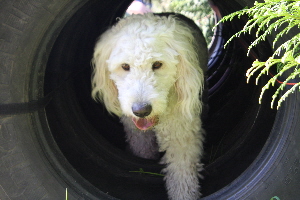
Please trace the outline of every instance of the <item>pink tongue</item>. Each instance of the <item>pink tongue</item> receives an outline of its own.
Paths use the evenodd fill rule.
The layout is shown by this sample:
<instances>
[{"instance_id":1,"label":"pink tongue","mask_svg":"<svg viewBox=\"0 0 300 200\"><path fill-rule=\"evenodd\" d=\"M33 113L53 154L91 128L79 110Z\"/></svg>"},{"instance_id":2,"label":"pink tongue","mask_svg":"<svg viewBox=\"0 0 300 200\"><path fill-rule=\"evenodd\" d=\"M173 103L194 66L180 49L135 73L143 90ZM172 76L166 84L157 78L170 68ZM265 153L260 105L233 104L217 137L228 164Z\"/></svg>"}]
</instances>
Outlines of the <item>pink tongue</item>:
<instances>
[{"instance_id":1,"label":"pink tongue","mask_svg":"<svg viewBox=\"0 0 300 200\"><path fill-rule=\"evenodd\" d=\"M142 130L146 130L153 126L155 124L155 120L151 119L140 118L136 119L137 118L132 118L132 120L135 124L138 129Z\"/></svg>"}]
</instances>

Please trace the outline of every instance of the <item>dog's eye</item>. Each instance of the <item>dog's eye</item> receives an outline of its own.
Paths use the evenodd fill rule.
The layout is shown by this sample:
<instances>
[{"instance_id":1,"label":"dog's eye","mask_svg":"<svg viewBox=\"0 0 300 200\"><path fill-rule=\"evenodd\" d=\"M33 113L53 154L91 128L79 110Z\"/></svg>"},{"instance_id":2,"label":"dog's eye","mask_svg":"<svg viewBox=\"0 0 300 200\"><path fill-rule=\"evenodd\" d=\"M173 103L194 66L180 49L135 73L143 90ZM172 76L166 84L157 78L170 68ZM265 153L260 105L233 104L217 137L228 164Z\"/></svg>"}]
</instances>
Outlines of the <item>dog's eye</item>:
<instances>
[{"instance_id":1,"label":"dog's eye","mask_svg":"<svg viewBox=\"0 0 300 200\"><path fill-rule=\"evenodd\" d=\"M130 65L126 63L122 64L121 66L125 71L129 71L130 69Z\"/></svg>"},{"instance_id":2,"label":"dog's eye","mask_svg":"<svg viewBox=\"0 0 300 200\"><path fill-rule=\"evenodd\" d=\"M152 68L154 70L161 68L162 64L162 62L158 61L157 61L153 63Z\"/></svg>"}]
</instances>

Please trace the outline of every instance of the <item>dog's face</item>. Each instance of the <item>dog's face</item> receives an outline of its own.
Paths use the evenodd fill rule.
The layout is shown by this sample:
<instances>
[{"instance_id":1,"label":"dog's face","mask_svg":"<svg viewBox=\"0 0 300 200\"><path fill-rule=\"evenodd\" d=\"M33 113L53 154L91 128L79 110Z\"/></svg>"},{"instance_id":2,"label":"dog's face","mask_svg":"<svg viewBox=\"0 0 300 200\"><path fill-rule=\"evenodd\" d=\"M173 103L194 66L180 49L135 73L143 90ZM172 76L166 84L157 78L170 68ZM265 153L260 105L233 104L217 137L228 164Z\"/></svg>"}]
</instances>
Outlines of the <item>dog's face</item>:
<instances>
[{"instance_id":1,"label":"dog's face","mask_svg":"<svg viewBox=\"0 0 300 200\"><path fill-rule=\"evenodd\" d=\"M163 114L168 106L170 92L176 82L178 58L177 57L178 53L173 49L168 46L168 44L159 38L154 36L141 38L133 38L133 36L124 35L126 36L121 37L112 51L110 57L107 61L110 74L110 79L112 79L118 91L118 97L121 109L124 115L132 117L133 121L137 127L142 130L145 130L153 126L158 122L159 116Z\"/></svg>"},{"instance_id":2,"label":"dog's face","mask_svg":"<svg viewBox=\"0 0 300 200\"><path fill-rule=\"evenodd\" d=\"M173 16L166 17L162 17L151 14L146 15L134 15L121 20L114 26L102 34L95 47L93 60L94 70L92 78L92 95L94 99L102 101L106 107L109 113L119 116L125 115L131 117L137 128L144 130L148 129L156 125L169 112L177 113L183 116L187 119L191 119L200 112L201 106L199 99L199 94L203 87L203 73L200 64L204 66L206 61L204 56L200 63L197 54L200 50L195 48L196 41L190 29Z\"/></svg>"}]
</instances>

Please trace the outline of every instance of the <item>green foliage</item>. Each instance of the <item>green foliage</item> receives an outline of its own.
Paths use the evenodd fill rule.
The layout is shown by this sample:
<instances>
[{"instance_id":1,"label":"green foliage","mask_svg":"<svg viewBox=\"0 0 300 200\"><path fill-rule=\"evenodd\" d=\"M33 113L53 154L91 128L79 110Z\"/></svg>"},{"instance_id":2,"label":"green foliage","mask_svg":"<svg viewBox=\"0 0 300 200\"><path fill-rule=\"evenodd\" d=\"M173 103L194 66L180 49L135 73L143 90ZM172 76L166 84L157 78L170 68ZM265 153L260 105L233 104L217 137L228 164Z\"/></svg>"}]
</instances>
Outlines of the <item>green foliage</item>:
<instances>
[{"instance_id":1,"label":"green foliage","mask_svg":"<svg viewBox=\"0 0 300 200\"><path fill-rule=\"evenodd\" d=\"M204 35L206 39L208 44L210 43L213 33L212 29L214 25L214 14L207 0L172 0L169 6L170 11L180 13L194 20L197 25L201 28Z\"/></svg>"},{"instance_id":2,"label":"green foliage","mask_svg":"<svg viewBox=\"0 0 300 200\"><path fill-rule=\"evenodd\" d=\"M201 29L206 40L207 44L210 44L211 38L212 40L213 33L212 29L215 23L214 14L214 13L208 2L208 0L156 0L152 2L158 2L162 8L161 10L156 10L159 12L171 12L180 13L188 17L194 21Z\"/></svg>"},{"instance_id":3,"label":"green foliage","mask_svg":"<svg viewBox=\"0 0 300 200\"><path fill-rule=\"evenodd\" d=\"M193 18L196 20L198 20L206 16L207 15L212 13L212 10L210 6L209 5L207 0L172 0L170 4L170 10L174 12L180 12L184 14L189 17Z\"/></svg>"},{"instance_id":4,"label":"green foliage","mask_svg":"<svg viewBox=\"0 0 300 200\"><path fill-rule=\"evenodd\" d=\"M273 47L275 50L272 56L265 61L261 61L257 60L253 62L252 67L246 72L247 82L253 76L255 72L260 72L256 78L256 85L261 75L269 73L271 66L277 66L277 73L271 78L263 88L259 100L260 104L264 93L270 86L274 86L279 77L288 70L292 69L294 71L289 74L287 78L279 87L272 97L271 107L273 108L274 103L279 94L291 79L299 78L300 74L299 64L300 66L300 33L296 34L290 39L278 46L278 40L293 28L300 28L300 0L265 0L264 3L255 2L253 7L240 10L223 17L217 25L224 22L233 20L233 18L247 15L249 19L242 30L233 35L227 42L225 46L231 41L242 34L255 32L256 39L251 44L248 48L248 55L250 50L260 42L266 40L266 37L274 34L276 35L273 42ZM278 109L287 96L292 93L298 88L299 90L300 83L296 83L282 95L278 101L277 109Z\"/></svg>"},{"instance_id":5,"label":"green foliage","mask_svg":"<svg viewBox=\"0 0 300 200\"><path fill-rule=\"evenodd\" d=\"M271 200L280 200L280 198L276 196L275 196L270 199Z\"/></svg>"}]
</instances>

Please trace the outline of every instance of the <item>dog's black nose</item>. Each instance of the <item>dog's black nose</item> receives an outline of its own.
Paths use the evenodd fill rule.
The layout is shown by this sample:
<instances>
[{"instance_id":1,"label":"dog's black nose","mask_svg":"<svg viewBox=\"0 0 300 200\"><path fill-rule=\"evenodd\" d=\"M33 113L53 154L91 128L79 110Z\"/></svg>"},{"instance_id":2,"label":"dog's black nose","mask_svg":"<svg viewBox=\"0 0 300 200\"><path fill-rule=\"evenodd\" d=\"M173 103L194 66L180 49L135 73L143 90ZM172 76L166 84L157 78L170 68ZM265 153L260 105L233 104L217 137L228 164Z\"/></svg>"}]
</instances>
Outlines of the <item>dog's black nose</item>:
<instances>
[{"instance_id":1,"label":"dog's black nose","mask_svg":"<svg viewBox=\"0 0 300 200\"><path fill-rule=\"evenodd\" d=\"M134 103L132 106L132 110L134 114L135 115L142 118L147 116L151 113L152 109L152 106L151 105L147 103L140 102L138 103Z\"/></svg>"}]
</instances>

